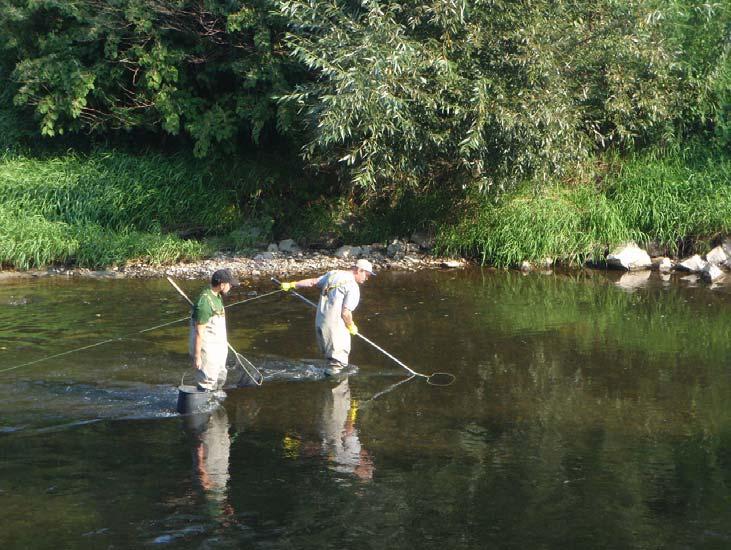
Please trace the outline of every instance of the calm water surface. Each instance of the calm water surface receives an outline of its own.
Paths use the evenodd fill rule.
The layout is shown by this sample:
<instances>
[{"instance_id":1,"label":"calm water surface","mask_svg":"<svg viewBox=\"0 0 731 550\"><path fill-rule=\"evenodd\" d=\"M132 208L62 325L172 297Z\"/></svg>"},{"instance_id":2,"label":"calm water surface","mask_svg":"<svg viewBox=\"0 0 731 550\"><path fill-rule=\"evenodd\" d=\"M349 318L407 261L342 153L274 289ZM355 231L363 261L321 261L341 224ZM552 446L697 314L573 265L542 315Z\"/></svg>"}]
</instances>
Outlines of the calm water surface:
<instances>
[{"instance_id":1,"label":"calm water surface","mask_svg":"<svg viewBox=\"0 0 731 550\"><path fill-rule=\"evenodd\" d=\"M0 374L0 548L556 548L731 548L731 288L694 286L686 281L639 280L603 273L546 276L473 270L468 272L384 273L366 283L355 319L363 333L419 372L449 371L458 377L452 387L434 388L418 378L403 383L405 371L357 339L351 357L359 373L339 381L322 379L313 332L313 311L294 298L279 294L228 309L230 341L266 373L263 387L231 390L222 405L205 414L183 417L175 413L176 385L188 366L185 322L147 332L140 331L187 315L185 304L165 281L31 279L0 282L0 370L109 339L105 344ZM268 292L272 288L262 281L237 290L227 302L245 299L250 291ZM199 292L204 282L181 282L190 295Z\"/></svg>"}]
</instances>

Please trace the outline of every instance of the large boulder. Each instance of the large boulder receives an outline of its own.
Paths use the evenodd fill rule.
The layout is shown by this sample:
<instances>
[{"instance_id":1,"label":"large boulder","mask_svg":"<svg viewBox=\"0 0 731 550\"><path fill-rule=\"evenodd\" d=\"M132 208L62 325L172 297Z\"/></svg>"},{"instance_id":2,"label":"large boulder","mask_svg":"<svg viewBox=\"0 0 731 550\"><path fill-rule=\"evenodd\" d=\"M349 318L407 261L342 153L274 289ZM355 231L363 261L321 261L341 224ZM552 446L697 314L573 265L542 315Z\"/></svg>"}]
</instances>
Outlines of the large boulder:
<instances>
[{"instance_id":1,"label":"large boulder","mask_svg":"<svg viewBox=\"0 0 731 550\"><path fill-rule=\"evenodd\" d=\"M725 253L731 258L731 237L727 237L729 238L726 238L722 245L721 245Z\"/></svg>"},{"instance_id":2,"label":"large boulder","mask_svg":"<svg viewBox=\"0 0 731 550\"><path fill-rule=\"evenodd\" d=\"M417 245L424 250L428 250L434 247L435 241L435 237L431 234L417 231L412 234L410 240Z\"/></svg>"},{"instance_id":3,"label":"large boulder","mask_svg":"<svg viewBox=\"0 0 731 550\"><path fill-rule=\"evenodd\" d=\"M279 251L283 252L294 253L300 251L300 249L296 242L292 239L286 239L278 242L278 247Z\"/></svg>"},{"instance_id":4,"label":"large boulder","mask_svg":"<svg viewBox=\"0 0 731 550\"><path fill-rule=\"evenodd\" d=\"M711 263L707 263L701 272L701 277L705 280L709 282L714 282L724 277L724 272L716 265Z\"/></svg>"},{"instance_id":5,"label":"large boulder","mask_svg":"<svg viewBox=\"0 0 731 550\"><path fill-rule=\"evenodd\" d=\"M648 253L639 247L635 243L631 242L618 247L607 256L607 264L610 267L632 271L652 268L652 262Z\"/></svg>"},{"instance_id":6,"label":"large boulder","mask_svg":"<svg viewBox=\"0 0 731 550\"><path fill-rule=\"evenodd\" d=\"M703 270L707 263L699 255L695 255L691 257L684 260L677 264L677 269L694 273L699 273Z\"/></svg>"},{"instance_id":7,"label":"large boulder","mask_svg":"<svg viewBox=\"0 0 731 550\"><path fill-rule=\"evenodd\" d=\"M667 273L673 270L674 265L671 259L667 257L662 257L664 258L660 258L657 264L658 270L662 273Z\"/></svg>"},{"instance_id":8,"label":"large boulder","mask_svg":"<svg viewBox=\"0 0 731 550\"><path fill-rule=\"evenodd\" d=\"M723 246L717 246L706 255L706 261L711 264L718 266L724 265L728 261L729 257L724 250Z\"/></svg>"},{"instance_id":9,"label":"large boulder","mask_svg":"<svg viewBox=\"0 0 731 550\"><path fill-rule=\"evenodd\" d=\"M395 257L406 252L406 244L398 240L394 240L387 246L387 255L390 257Z\"/></svg>"}]
</instances>

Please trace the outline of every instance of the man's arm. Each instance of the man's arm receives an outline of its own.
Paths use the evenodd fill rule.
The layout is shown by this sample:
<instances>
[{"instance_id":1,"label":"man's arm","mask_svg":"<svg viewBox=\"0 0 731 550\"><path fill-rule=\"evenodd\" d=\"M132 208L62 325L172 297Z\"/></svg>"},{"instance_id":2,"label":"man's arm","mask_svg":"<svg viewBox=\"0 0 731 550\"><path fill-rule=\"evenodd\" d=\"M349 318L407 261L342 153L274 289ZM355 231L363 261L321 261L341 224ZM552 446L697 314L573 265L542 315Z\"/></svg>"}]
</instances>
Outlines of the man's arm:
<instances>
[{"instance_id":1,"label":"man's arm","mask_svg":"<svg viewBox=\"0 0 731 550\"><path fill-rule=\"evenodd\" d=\"M201 354L203 338L204 337L206 325L204 324L196 324L195 327L194 352L194 368L199 370L202 369L202 356Z\"/></svg>"},{"instance_id":2,"label":"man's arm","mask_svg":"<svg viewBox=\"0 0 731 550\"><path fill-rule=\"evenodd\" d=\"M347 307L343 307L342 310L341 317L344 322L346 327L350 329L350 328L354 323L353 324L353 319L352 312Z\"/></svg>"},{"instance_id":3,"label":"man's arm","mask_svg":"<svg viewBox=\"0 0 731 550\"><path fill-rule=\"evenodd\" d=\"M315 278L310 278L297 281L294 282L295 288L310 288L316 286L321 277L317 277Z\"/></svg>"},{"instance_id":4,"label":"man's arm","mask_svg":"<svg viewBox=\"0 0 731 550\"><path fill-rule=\"evenodd\" d=\"M309 278L291 282L287 282L281 283L282 290L288 291L293 289L300 288L310 288L316 286L319 281L320 281L321 277L314 278Z\"/></svg>"}]
</instances>

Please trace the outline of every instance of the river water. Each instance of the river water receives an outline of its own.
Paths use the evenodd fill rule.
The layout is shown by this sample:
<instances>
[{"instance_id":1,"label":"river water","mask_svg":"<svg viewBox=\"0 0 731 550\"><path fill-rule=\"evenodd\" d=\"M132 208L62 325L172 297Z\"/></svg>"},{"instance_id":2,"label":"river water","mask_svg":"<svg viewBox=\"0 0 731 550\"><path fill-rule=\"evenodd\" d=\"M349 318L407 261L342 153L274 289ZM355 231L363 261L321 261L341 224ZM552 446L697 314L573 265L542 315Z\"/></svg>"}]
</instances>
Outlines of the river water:
<instances>
[{"instance_id":1,"label":"river water","mask_svg":"<svg viewBox=\"0 0 731 550\"><path fill-rule=\"evenodd\" d=\"M164 280L67 280L60 278L7 280L0 283L0 403L0 548L544 548L731 548L731 287L699 285L681 279L631 278L597 272L568 275L546 275L470 270L414 273L383 273L365 283L355 317L362 333L422 374L447 370L457 378L450 387L432 387L357 339L350 360L359 367L357 374L337 380L322 378L313 331L313 311L295 298L278 293L228 309L229 341L266 374L262 387L232 389L220 405L203 414L182 417L175 412L176 388L188 366L185 321L150 331L144 330L185 316L188 307ZM226 299L230 303L272 290L264 281L241 286ZM104 344L18 368L11 367L107 340ZM192 296L202 288L203 281L180 282Z\"/></svg>"}]
</instances>

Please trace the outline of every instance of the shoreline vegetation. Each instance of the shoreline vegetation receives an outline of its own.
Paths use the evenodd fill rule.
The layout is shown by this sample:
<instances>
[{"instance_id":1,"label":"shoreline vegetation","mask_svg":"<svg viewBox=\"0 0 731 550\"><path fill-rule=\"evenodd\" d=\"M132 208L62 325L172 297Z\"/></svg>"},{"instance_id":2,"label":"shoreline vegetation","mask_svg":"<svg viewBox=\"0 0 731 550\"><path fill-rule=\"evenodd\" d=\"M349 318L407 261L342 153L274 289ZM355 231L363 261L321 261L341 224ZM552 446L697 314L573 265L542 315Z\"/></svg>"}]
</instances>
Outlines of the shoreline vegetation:
<instances>
[{"instance_id":1,"label":"shoreline vegetation","mask_svg":"<svg viewBox=\"0 0 731 550\"><path fill-rule=\"evenodd\" d=\"M602 266L613 248L630 240L649 250L653 256L667 256L674 260L707 252L731 235L731 159L698 148L684 156L637 157L608 164L600 179L535 187L528 185L494 199L478 196L466 200L471 203L462 215L402 238L382 238L401 229L392 220L406 219L414 204L403 203L387 213L379 206L357 210L336 200L311 204L305 209L282 210L278 224L238 205L236 195L226 192L226 181L214 192L205 184L210 173L182 155L136 155L111 151L83 155L75 153L45 158L6 154L0 161L0 262L6 274L12 271L88 274L105 272L111 276L154 276L178 271L205 278L205 266L218 266L220 258L228 258L244 272L299 273L347 264L347 257L361 254L389 268L404 269L463 264L467 261L498 268L578 268L588 264ZM282 251L276 243L276 234L298 237ZM274 213L279 199L269 199L263 210ZM354 251L338 251L345 241L353 244ZM373 242L365 240L375 235L383 240ZM196 228L206 228L204 233L195 235Z\"/></svg>"},{"instance_id":2,"label":"shoreline vegetation","mask_svg":"<svg viewBox=\"0 0 731 550\"><path fill-rule=\"evenodd\" d=\"M731 4L684 0L570 2L563 0L475 3L452 0L388 0L367 4L266 0L252 2L161 2L140 11L138 1L121 0L112 8L93 0L34 2L13 1L0 16L0 132L0 270L129 273L203 264L223 255L241 262L272 251L270 245L292 239L308 256L334 254L343 245L384 248L383 260L401 266L387 247L423 236L429 242L418 261L431 266L431 258L456 257L499 268L602 266L616 247L631 241L654 256L678 259L707 253L731 237Z\"/></svg>"}]
</instances>

